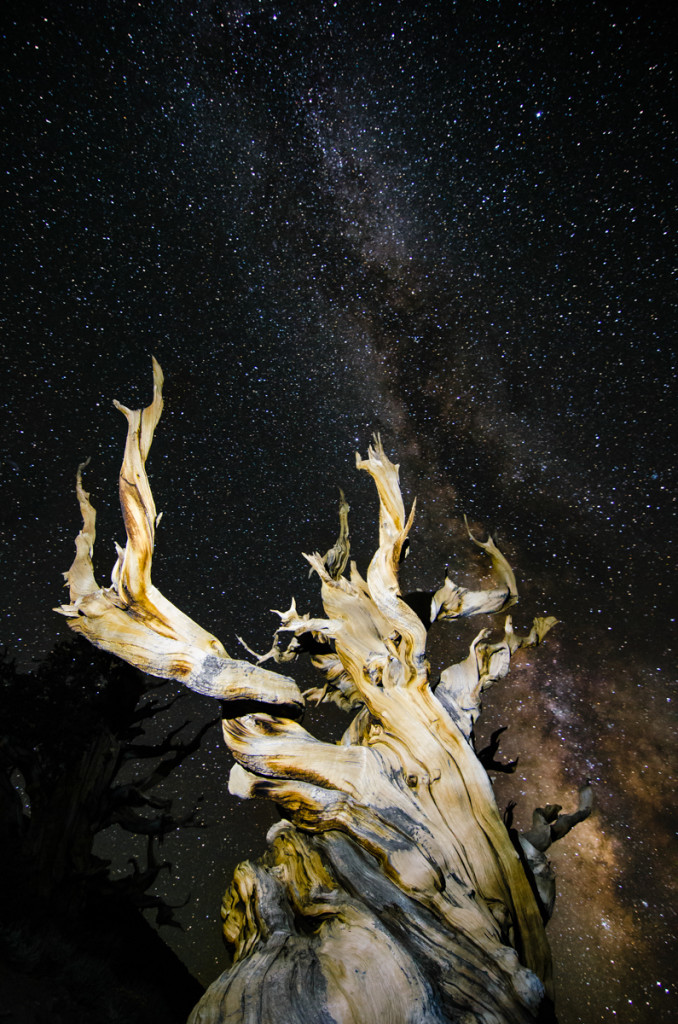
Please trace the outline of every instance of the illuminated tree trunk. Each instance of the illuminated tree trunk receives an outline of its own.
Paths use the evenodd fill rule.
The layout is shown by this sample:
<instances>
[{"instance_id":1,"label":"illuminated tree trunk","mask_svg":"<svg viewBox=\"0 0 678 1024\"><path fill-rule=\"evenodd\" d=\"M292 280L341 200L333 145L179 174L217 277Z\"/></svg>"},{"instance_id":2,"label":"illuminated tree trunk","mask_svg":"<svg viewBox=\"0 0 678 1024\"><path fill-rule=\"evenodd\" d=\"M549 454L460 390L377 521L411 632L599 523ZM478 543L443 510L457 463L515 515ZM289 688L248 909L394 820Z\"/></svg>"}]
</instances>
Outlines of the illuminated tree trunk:
<instances>
[{"instance_id":1,"label":"illuminated tree trunk","mask_svg":"<svg viewBox=\"0 0 678 1024\"><path fill-rule=\"evenodd\" d=\"M518 600L514 573L491 539L476 542L491 558L497 588L473 593L447 580L422 610L398 588L398 571L415 510L406 515L397 475L378 438L358 467L373 476L380 502L379 543L364 580L353 563L348 578L340 573L348 559L347 505L342 497L340 538L326 556L305 556L319 577L325 617L300 616L294 604L283 614L273 649L254 664L229 658L221 643L182 613L153 587L150 574L157 515L144 466L162 407L160 367L154 361L155 399L142 413L126 410L128 435L119 488L127 535L107 591L96 586L91 564L95 514L78 474L77 490L84 522L68 579L71 603L61 608L72 628L148 673L178 680L233 707L223 722L224 737L235 758L228 789L239 798L267 797L280 806L285 819L270 830L265 856L239 866L223 902L224 935L234 947L234 965L211 986L191 1017L193 1024L328 1022L371 1024L430 1022L523 1022L552 1019L550 953L544 929L553 878L544 850L590 810L590 790L584 787L576 814L561 817L557 806L541 810L528 837L520 837L501 819L485 767L474 749L473 731L483 689L507 673L511 656L522 647L537 645L556 620L536 619L528 636L518 638L507 615L499 640L484 628L472 642L467 660L444 671L434 689L426 656L427 627L435 620L501 612ZM292 679L260 667L266 658L287 662L308 650L325 683L306 697L335 701L354 715L339 744L319 742L297 722L305 701ZM285 632L292 638L284 650L279 641Z\"/></svg>"}]
</instances>

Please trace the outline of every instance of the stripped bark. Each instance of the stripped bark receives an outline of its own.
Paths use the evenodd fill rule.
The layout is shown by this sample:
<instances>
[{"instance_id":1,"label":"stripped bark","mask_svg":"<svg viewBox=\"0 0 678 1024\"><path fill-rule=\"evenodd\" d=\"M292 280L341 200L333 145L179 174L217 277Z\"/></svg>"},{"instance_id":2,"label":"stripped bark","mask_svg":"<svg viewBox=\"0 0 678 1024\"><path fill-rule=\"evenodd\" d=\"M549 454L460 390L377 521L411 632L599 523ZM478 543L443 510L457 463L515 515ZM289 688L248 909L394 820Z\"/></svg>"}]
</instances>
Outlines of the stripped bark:
<instances>
[{"instance_id":1,"label":"stripped bark","mask_svg":"<svg viewBox=\"0 0 678 1024\"><path fill-rule=\"evenodd\" d=\"M77 490L84 521L69 574L71 603L59 609L76 631L149 673L182 681L200 692L228 701L255 700L254 711L223 719L224 738L235 758L228 789L239 798L263 797L276 801L286 819L268 833L268 852L257 862L240 865L223 903L224 935L235 946L234 966L212 985L190 1018L193 1024L324 1021L408 1024L419 1022L526 1022L551 1019L551 960L544 924L552 905L545 848L590 811L590 796L582 796L578 813L558 817L559 808L546 807L528 836L519 838L500 817L487 772L474 749L473 730L485 688L508 673L511 657L522 648L538 645L557 620L538 617L526 637L516 636L510 615L497 641L486 627L473 640L466 660L443 671L434 691L426 654L427 629L433 621L504 612L519 599L514 572L492 539L470 538L489 556L497 586L472 592L447 579L431 596L423 618L400 591L398 573L415 513L405 511L397 466L390 462L378 436L356 468L373 476L380 502L379 542L364 579L353 562L348 577L348 508L342 492L340 538L327 555L305 555L320 581L324 617L301 616L294 602L281 618L273 647L254 664L229 658L220 642L179 611L153 587L150 576L156 516L144 465L162 406L160 369L154 360L155 399L145 411L133 412L118 404L129 424L119 487L128 543L119 553L110 589L96 586L91 563L95 515L78 473ZM289 663L306 650L325 682L305 696L334 701L354 715L339 744L317 741L295 718L304 700L292 679L260 667L266 659ZM285 632L292 637L284 650L280 642ZM548 828L547 842L536 826Z\"/></svg>"}]
</instances>

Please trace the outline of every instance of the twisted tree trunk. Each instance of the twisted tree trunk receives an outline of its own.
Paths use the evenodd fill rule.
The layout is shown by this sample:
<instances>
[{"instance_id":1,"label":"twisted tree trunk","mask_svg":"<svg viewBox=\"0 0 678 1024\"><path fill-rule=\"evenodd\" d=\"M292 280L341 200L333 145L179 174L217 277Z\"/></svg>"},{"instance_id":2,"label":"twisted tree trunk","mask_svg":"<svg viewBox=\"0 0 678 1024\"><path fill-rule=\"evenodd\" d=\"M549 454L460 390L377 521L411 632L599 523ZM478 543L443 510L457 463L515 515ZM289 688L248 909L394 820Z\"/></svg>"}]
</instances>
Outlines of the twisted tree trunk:
<instances>
[{"instance_id":1,"label":"twisted tree trunk","mask_svg":"<svg viewBox=\"0 0 678 1024\"><path fill-rule=\"evenodd\" d=\"M508 672L510 658L519 648L538 644L556 620L536 618L528 637L517 637L507 616L502 637L493 643L486 628L473 640L467 660L444 671L434 691L426 658L427 627L435 620L503 611L518 600L513 571L492 541L474 541L491 557L497 588L473 593L447 580L425 603L401 595L397 575L415 510L406 516L395 465L389 461L378 438L358 467L373 476L380 500L379 543L364 580L353 562L348 579L341 572L348 562L348 508L342 494L340 537L327 556L305 556L320 578L325 618L298 614L295 605L283 613L273 649L254 663L231 659L220 644L154 589L150 576L156 514L144 466L162 407L160 368L154 360L155 393L151 406L139 413L126 410L129 431L119 485L128 543L119 553L110 589L97 587L91 563L95 515L78 473L77 489L84 522L68 579L71 603L59 609L77 632L149 673L176 680L232 705L234 716L223 720L224 737L236 760L228 787L235 796L273 798L285 818L269 831L267 853L257 862L240 864L223 902L224 935L235 948L233 967L212 985L190 1018L193 1024L325 1022L376 1024L527 1022L553 1020L550 955L544 925L552 906L553 877L544 850L590 811L590 790L583 788L578 813L561 817L557 806L541 810L531 834L521 838L501 820L488 775L474 749L473 730L483 689ZM264 660L290 661L306 649L326 682L309 696L335 701L355 716L339 744L319 742L297 722L305 700L292 679L260 667ZM292 634L287 649L279 646L282 633Z\"/></svg>"}]
</instances>

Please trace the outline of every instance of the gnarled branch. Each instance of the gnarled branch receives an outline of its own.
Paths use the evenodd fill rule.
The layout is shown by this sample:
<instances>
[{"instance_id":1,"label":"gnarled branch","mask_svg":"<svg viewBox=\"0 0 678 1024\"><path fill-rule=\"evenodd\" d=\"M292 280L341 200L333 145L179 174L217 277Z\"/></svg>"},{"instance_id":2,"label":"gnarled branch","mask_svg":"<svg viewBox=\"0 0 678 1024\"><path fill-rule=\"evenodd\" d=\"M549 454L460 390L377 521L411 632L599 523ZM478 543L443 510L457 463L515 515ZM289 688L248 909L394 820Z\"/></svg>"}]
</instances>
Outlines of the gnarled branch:
<instances>
[{"instance_id":1,"label":"gnarled branch","mask_svg":"<svg viewBox=\"0 0 678 1024\"><path fill-rule=\"evenodd\" d=\"M380 504L378 545L364 579L353 562L348 577L348 509L342 496L340 539L330 553L305 555L320 581L324 615L300 614L294 601L281 617L274 644L254 665L230 659L221 644L166 600L150 583L156 512L144 467L161 408L159 367L154 363L156 390L152 406L142 412L126 411L128 434L120 491L128 538L107 591L97 588L91 566L95 514L77 476L84 524L70 573L71 604L61 609L74 629L153 674L178 679L203 693L237 701L246 696L256 701L254 709L223 720L223 734L235 760L228 787L235 796L273 798L288 819L269 832L269 849L259 862L240 865L222 908L225 935L235 946L235 966L212 986L191 1017L192 1024L269 1021L276 1024L324 1019L368 1024L459 1021L522 1024L547 1020L551 985L550 953L544 929L544 898L537 875L548 876L544 828L551 843L589 812L590 800L584 794L574 815L560 816L556 805L542 809L530 832L519 838L500 816L489 777L473 746L473 729L484 688L507 675L511 659L521 648L539 645L557 620L538 617L526 636L518 636L508 615L502 638L493 642L489 628L479 631L463 663L444 669L434 690L426 654L427 630L434 621L503 611L518 600L514 572L492 539L469 538L490 557L497 587L473 592L446 581L421 612L421 595L402 595L398 575L415 513L406 514L399 483L399 468L389 460L378 435L357 467L373 476ZM304 701L292 680L260 668L264 661L290 662L305 649L326 680L310 694L357 712L339 743L321 742L290 716ZM147 827L171 828L168 814ZM364 966L374 960L380 965L374 975ZM489 749L490 766L496 749L497 733ZM283 634L292 634L286 649L280 644Z\"/></svg>"},{"instance_id":2,"label":"gnarled branch","mask_svg":"<svg viewBox=\"0 0 678 1024\"><path fill-rule=\"evenodd\" d=\"M155 538L156 510L145 467L152 440L163 407L162 394L163 375L158 362L153 360L154 394L150 407L134 412L117 402L113 403L127 418L128 428L124 459L120 475L120 499L127 536L125 549L118 548L118 558L113 570L111 587L102 590L96 583L92 564L96 514L81 483L85 463L78 467L76 491L84 523L76 542L76 558L65 576L70 589L70 604L54 609L69 618L69 626L95 644L150 674L180 681L198 692L228 701L256 700L283 707L303 707L303 699L293 680L229 657L220 641L202 628L170 602L151 583L151 569Z\"/></svg>"}]
</instances>

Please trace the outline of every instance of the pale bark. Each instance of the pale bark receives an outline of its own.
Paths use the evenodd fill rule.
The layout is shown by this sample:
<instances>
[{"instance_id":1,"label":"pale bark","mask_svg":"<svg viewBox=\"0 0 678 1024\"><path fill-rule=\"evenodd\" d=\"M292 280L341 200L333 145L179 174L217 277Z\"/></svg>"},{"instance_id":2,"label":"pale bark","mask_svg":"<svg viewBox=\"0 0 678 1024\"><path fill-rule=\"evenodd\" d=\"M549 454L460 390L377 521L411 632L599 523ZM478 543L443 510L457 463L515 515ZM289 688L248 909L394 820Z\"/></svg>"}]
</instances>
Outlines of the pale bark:
<instances>
[{"instance_id":1,"label":"pale bark","mask_svg":"<svg viewBox=\"0 0 678 1024\"><path fill-rule=\"evenodd\" d=\"M155 539L156 509L144 465L162 409L162 371L154 358L154 396L151 405L142 411L132 411L115 401L115 405L127 418L128 428L124 459L120 474L120 499L127 536L125 549L119 548L110 588L101 589L95 581L92 564L96 514L82 485L82 465L78 469L76 490L84 523L76 542L76 557L65 577L70 590L70 603L55 610L69 617L69 625L93 643L152 675L179 680L194 690L224 700L254 699L273 705L303 707L303 700L294 680L229 657L220 641L173 605L151 583L151 566Z\"/></svg>"},{"instance_id":2,"label":"pale bark","mask_svg":"<svg viewBox=\"0 0 678 1024\"><path fill-rule=\"evenodd\" d=\"M134 413L118 405L129 421L120 490L127 535L107 591L96 587L91 564L95 516L78 474L78 494L84 521L70 573L71 604L60 609L78 632L152 674L180 680L201 692L227 700L253 699L261 709L223 720L224 737L235 758L228 789L239 798L264 797L274 800L287 818L270 832L268 852L257 862L240 865L223 903L224 934L235 947L234 965L210 988L192 1016L193 1024L317 1022L523 1022L550 1019L551 960L543 922L551 908L550 889L535 882L533 867L548 875L548 863L535 834L520 838L502 822L488 775L474 749L473 732L484 688L507 674L511 657L523 647L538 645L557 620L539 617L526 637L518 637L508 616L501 637L493 642L488 627L477 635L464 662L444 670L434 692L426 652L427 627L434 621L504 611L518 600L515 575L492 539L474 541L490 558L497 586L472 592L448 580L432 596L425 622L399 592L398 572L415 512L405 513L397 468L388 458L378 437L357 467L373 476L380 502L379 542L364 579L353 562L348 579L342 572L348 557L348 507L342 494L340 538L326 556L305 555L320 580L324 617L298 614L294 601L281 620L272 649L254 664L230 659L221 644L166 600L150 583L156 513L144 466L162 405L160 369L154 361L155 395L150 408ZM264 660L291 661L306 650L325 678L309 695L350 709L355 715L339 744L320 742L289 715L304 702L293 680L259 667ZM551 842L591 809L585 797L574 817L543 811ZM286 650L279 643L284 633L292 634Z\"/></svg>"}]
</instances>

